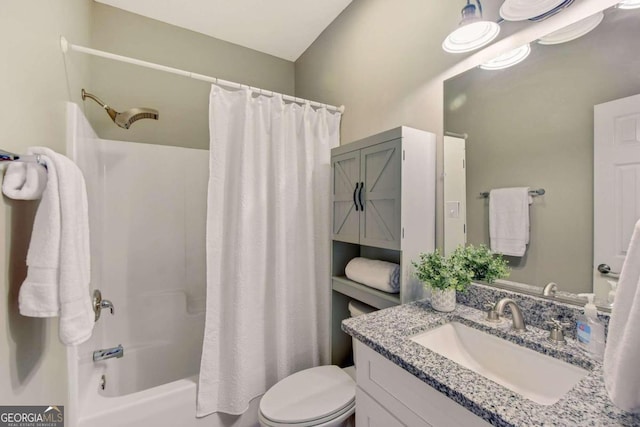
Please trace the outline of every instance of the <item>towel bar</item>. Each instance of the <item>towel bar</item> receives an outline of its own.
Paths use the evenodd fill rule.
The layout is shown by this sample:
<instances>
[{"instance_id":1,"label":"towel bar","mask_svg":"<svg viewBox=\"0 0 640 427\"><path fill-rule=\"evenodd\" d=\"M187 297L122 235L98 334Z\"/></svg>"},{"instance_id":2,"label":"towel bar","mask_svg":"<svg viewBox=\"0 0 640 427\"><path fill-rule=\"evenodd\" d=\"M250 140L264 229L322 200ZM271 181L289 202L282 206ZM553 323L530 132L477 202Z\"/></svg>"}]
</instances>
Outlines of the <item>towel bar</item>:
<instances>
[{"instance_id":1,"label":"towel bar","mask_svg":"<svg viewBox=\"0 0 640 427\"><path fill-rule=\"evenodd\" d=\"M543 189L538 189L534 190L530 190L529 192L529 195L534 197L543 195L547 192ZM488 198L490 194L489 192L481 192L480 195L483 198Z\"/></svg>"},{"instance_id":2,"label":"towel bar","mask_svg":"<svg viewBox=\"0 0 640 427\"><path fill-rule=\"evenodd\" d=\"M46 167L46 165L44 161L39 154L31 155L20 155L12 153L2 149L0 149L0 162L14 162L12 161L21 162L34 162Z\"/></svg>"}]
</instances>

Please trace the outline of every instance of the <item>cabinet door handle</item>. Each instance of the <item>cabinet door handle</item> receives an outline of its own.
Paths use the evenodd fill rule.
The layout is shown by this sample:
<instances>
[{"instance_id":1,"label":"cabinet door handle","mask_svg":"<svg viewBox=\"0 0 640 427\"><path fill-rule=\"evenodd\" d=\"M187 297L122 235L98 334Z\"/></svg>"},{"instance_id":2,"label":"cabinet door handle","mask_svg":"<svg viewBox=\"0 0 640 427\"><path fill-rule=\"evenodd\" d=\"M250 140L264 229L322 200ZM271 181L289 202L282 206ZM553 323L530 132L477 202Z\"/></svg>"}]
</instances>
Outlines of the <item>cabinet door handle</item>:
<instances>
[{"instance_id":1,"label":"cabinet door handle","mask_svg":"<svg viewBox=\"0 0 640 427\"><path fill-rule=\"evenodd\" d=\"M364 182L361 182L360 185L360 190L358 194L358 197L360 205L360 210L363 211L364 211L364 206L362 200L362 191L364 188Z\"/></svg>"},{"instance_id":2,"label":"cabinet door handle","mask_svg":"<svg viewBox=\"0 0 640 427\"><path fill-rule=\"evenodd\" d=\"M356 212L357 211L359 210L356 198L356 195L359 187L359 183L357 182L355 187L354 189L353 196L353 200Z\"/></svg>"}]
</instances>

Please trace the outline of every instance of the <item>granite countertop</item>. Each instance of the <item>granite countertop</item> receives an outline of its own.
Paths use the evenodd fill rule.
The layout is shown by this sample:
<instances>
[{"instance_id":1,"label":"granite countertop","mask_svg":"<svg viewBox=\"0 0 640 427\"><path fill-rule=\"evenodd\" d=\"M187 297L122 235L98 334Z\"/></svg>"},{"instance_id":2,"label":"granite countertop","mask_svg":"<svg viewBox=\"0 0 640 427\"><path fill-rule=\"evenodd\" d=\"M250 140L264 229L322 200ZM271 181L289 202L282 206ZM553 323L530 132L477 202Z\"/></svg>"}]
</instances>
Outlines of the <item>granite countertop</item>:
<instances>
[{"instance_id":1,"label":"granite countertop","mask_svg":"<svg viewBox=\"0 0 640 427\"><path fill-rule=\"evenodd\" d=\"M419 301L344 320L342 324L342 329L386 358L495 426L640 426L640 416L626 413L614 406L608 397L603 381L602 364L594 360L570 338L565 345L558 346L547 341L548 332L528 325L526 333L512 332L510 319L497 324L484 321L484 311L458 304L454 313L442 313L432 310L428 302ZM573 389L552 406L538 404L410 340L412 336L453 320L457 321L586 369L590 372Z\"/></svg>"}]
</instances>

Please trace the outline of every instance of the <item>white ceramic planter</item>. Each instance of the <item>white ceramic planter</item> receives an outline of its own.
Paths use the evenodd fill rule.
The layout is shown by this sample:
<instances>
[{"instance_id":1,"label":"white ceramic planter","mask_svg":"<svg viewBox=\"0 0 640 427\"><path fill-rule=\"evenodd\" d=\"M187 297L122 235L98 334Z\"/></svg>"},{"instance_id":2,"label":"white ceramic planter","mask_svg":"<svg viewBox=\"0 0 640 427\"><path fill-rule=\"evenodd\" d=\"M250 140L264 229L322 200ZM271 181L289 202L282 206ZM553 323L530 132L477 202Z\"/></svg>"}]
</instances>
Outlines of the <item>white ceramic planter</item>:
<instances>
[{"instance_id":1,"label":"white ceramic planter","mask_svg":"<svg viewBox=\"0 0 640 427\"><path fill-rule=\"evenodd\" d=\"M431 304L433 309L437 311L444 312L451 312L455 310L456 306L456 293L455 289L449 289L443 290L432 288L431 293Z\"/></svg>"}]
</instances>

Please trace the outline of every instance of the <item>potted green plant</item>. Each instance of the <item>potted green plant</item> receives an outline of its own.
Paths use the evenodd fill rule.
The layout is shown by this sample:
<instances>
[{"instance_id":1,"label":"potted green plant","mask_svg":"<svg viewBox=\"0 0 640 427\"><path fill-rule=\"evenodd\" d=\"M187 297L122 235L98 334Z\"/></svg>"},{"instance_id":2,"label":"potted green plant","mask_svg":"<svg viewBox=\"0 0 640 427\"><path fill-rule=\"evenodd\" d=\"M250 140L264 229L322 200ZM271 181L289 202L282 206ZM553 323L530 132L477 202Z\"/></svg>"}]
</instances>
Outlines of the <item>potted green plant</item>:
<instances>
[{"instance_id":1,"label":"potted green plant","mask_svg":"<svg viewBox=\"0 0 640 427\"><path fill-rule=\"evenodd\" d=\"M433 253L421 253L418 260L412 262L417 278L422 281L424 286L431 289L431 305L436 311L449 312L455 310L456 298L456 291L465 291L472 280L482 280L492 283L495 279L508 277L510 271L504 258L498 254L494 254L484 245L474 246L459 246L449 257L442 256L437 248Z\"/></svg>"},{"instance_id":2,"label":"potted green plant","mask_svg":"<svg viewBox=\"0 0 640 427\"><path fill-rule=\"evenodd\" d=\"M452 253L451 257L456 258L458 262L473 272L473 280L481 280L491 284L497 279L509 277L510 271L507 262L501 255L492 253L488 247L481 243L479 246L467 245L469 246L460 246Z\"/></svg>"},{"instance_id":3,"label":"potted green plant","mask_svg":"<svg viewBox=\"0 0 640 427\"><path fill-rule=\"evenodd\" d=\"M456 291L464 291L470 283L473 277L473 273L459 256L443 257L437 248L433 253L420 253L419 260L411 262L415 269L415 273L417 278L422 281L424 286L431 289L431 305L436 311L449 312L455 310L456 300Z\"/></svg>"}]
</instances>

